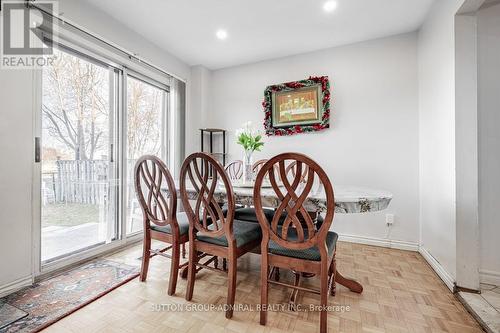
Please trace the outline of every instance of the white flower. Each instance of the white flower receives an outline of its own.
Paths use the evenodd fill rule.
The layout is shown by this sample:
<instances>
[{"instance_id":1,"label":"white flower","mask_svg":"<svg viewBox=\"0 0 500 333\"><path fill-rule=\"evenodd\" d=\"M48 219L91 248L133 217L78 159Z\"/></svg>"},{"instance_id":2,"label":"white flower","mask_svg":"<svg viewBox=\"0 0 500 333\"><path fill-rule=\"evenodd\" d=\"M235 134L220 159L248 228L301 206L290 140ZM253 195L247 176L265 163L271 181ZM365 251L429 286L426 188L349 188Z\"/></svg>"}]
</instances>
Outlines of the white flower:
<instances>
[{"instance_id":1,"label":"white flower","mask_svg":"<svg viewBox=\"0 0 500 333\"><path fill-rule=\"evenodd\" d=\"M253 129L252 122L248 121L243 124L243 128L237 129L235 133L236 134L237 142L238 144L243 146L246 151L260 151L264 144L262 140L262 135L260 135L259 131Z\"/></svg>"},{"instance_id":2,"label":"white flower","mask_svg":"<svg viewBox=\"0 0 500 333\"><path fill-rule=\"evenodd\" d=\"M251 133L252 132L252 128L253 126L251 121L246 121L248 122L244 123L244 127L247 133Z\"/></svg>"}]
</instances>

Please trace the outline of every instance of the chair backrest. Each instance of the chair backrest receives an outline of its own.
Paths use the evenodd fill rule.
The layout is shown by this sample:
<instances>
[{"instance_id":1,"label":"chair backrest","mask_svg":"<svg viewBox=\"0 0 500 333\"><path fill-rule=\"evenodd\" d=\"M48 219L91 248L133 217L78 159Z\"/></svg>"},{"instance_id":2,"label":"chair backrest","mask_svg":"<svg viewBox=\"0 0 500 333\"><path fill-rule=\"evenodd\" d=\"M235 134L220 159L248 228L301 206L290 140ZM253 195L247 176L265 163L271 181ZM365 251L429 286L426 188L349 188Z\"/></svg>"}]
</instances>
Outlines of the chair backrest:
<instances>
[{"instance_id":1,"label":"chair backrest","mask_svg":"<svg viewBox=\"0 0 500 333\"><path fill-rule=\"evenodd\" d=\"M230 180L240 180L243 174L243 162L240 160L235 160L228 164L225 168L225 170Z\"/></svg>"},{"instance_id":2,"label":"chair backrest","mask_svg":"<svg viewBox=\"0 0 500 333\"><path fill-rule=\"evenodd\" d=\"M171 225L173 234L178 228L176 217L177 194L174 181L164 162L156 156L146 155L138 159L135 165L134 174L134 179L136 194L144 215L145 227L152 223L159 226ZM166 190L165 194L162 190Z\"/></svg>"},{"instance_id":3,"label":"chair backrest","mask_svg":"<svg viewBox=\"0 0 500 333\"><path fill-rule=\"evenodd\" d=\"M257 174L265 163L269 160L265 159L262 159L257 161L253 164L253 165L252 169L255 174Z\"/></svg>"},{"instance_id":4,"label":"chair backrest","mask_svg":"<svg viewBox=\"0 0 500 333\"><path fill-rule=\"evenodd\" d=\"M297 172L297 162L295 161L291 161L286 168L286 175L292 179L296 176ZM309 167L306 165L304 165L300 180L302 183L306 183L309 170ZM319 179L319 182L321 182L321 179Z\"/></svg>"},{"instance_id":5,"label":"chair backrest","mask_svg":"<svg viewBox=\"0 0 500 333\"><path fill-rule=\"evenodd\" d=\"M252 170L255 176L258 173L263 166L268 160L269 159L263 159L259 160L253 164ZM278 173L277 168L277 166L275 166L276 170L276 173ZM267 180L267 177L266 178Z\"/></svg>"},{"instance_id":6,"label":"chair backrest","mask_svg":"<svg viewBox=\"0 0 500 333\"><path fill-rule=\"evenodd\" d=\"M294 179L297 173L297 163L296 161L292 161L286 168L286 173L287 177L290 177L290 175L292 179ZM307 177L309 169L310 168L306 165L304 165L302 173L300 176L300 181L303 183L307 182Z\"/></svg>"},{"instance_id":7,"label":"chair backrest","mask_svg":"<svg viewBox=\"0 0 500 333\"><path fill-rule=\"evenodd\" d=\"M180 193L183 205L189 219L191 235L197 231L207 236L214 237L225 235L230 246L234 245L235 241L233 235L233 224L235 204L234 192L231 184L223 168L219 162L211 156L205 153L200 152L192 154L186 158L181 168L180 181ZM227 213L224 215L222 197L223 196L227 198ZM225 195L221 194L225 191ZM194 191L195 195L191 195Z\"/></svg>"},{"instance_id":8,"label":"chair backrest","mask_svg":"<svg viewBox=\"0 0 500 333\"><path fill-rule=\"evenodd\" d=\"M263 231L263 244L271 239L282 247L295 250L306 249L317 245L322 255L326 254L326 237L333 219L335 205L333 187L328 177L322 168L310 158L302 154L294 153L285 153L276 156L265 163L260 170L257 176L254 188L254 204L257 217ZM318 231L311 218L304 205L313 186L316 176L321 181L326 199L326 214L324 221ZM263 211L261 196L262 185L265 178L268 178L280 202L273 219L269 221ZM296 163L296 173L292 179L286 177L286 162ZM306 182L301 181L302 171L308 167ZM288 213L282 225L278 223L283 212ZM281 179L282 187L278 184ZM289 239L292 234L294 239Z\"/></svg>"}]
</instances>

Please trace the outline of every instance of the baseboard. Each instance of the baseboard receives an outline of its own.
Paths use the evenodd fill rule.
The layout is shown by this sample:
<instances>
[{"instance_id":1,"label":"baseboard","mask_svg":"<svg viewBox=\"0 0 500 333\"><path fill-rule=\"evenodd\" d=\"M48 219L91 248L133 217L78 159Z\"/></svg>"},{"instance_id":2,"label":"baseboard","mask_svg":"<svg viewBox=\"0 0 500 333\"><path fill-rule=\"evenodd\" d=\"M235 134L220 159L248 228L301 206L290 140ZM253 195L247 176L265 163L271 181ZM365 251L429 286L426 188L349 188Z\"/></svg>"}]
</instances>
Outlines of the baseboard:
<instances>
[{"instance_id":1,"label":"baseboard","mask_svg":"<svg viewBox=\"0 0 500 333\"><path fill-rule=\"evenodd\" d=\"M31 275L14 281L10 283L0 286L0 297L3 297L19 290L27 286L30 286L33 282L33 278Z\"/></svg>"},{"instance_id":2,"label":"baseboard","mask_svg":"<svg viewBox=\"0 0 500 333\"><path fill-rule=\"evenodd\" d=\"M356 236L353 235L339 234L339 240L342 241L361 244L376 246L390 248L412 251L418 252L419 248L418 243L394 240L385 239L368 237Z\"/></svg>"},{"instance_id":3,"label":"baseboard","mask_svg":"<svg viewBox=\"0 0 500 333\"><path fill-rule=\"evenodd\" d=\"M382 247L398 249L419 252L449 289L453 292L455 292L456 285L454 279L442 266L425 248L421 247L417 243L376 238L339 234L339 240L342 241ZM492 274L493 272L488 272L487 278L489 282L484 283L491 283L496 280L492 278L497 278L500 282L500 273Z\"/></svg>"},{"instance_id":4,"label":"baseboard","mask_svg":"<svg viewBox=\"0 0 500 333\"><path fill-rule=\"evenodd\" d=\"M420 246L419 251L419 252L424 258L432 268L445 284L452 292L455 292L456 285L454 279L444 268L425 248L421 247Z\"/></svg>"},{"instance_id":5,"label":"baseboard","mask_svg":"<svg viewBox=\"0 0 500 333\"><path fill-rule=\"evenodd\" d=\"M498 286L500 286L500 272L485 270L481 270L479 271L480 275L480 281L481 283L490 284Z\"/></svg>"}]
</instances>

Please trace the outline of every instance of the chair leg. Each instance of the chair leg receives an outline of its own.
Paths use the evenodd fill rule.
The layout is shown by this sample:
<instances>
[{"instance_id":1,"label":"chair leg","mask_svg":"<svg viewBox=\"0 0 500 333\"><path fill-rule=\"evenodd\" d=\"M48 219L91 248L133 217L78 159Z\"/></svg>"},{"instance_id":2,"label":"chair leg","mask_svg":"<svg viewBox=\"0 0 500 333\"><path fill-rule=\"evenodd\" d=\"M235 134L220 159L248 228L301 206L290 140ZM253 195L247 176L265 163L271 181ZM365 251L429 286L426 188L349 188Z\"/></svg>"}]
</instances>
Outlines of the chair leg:
<instances>
[{"instance_id":1,"label":"chair leg","mask_svg":"<svg viewBox=\"0 0 500 333\"><path fill-rule=\"evenodd\" d=\"M296 311L296 303L298 295L298 291L297 289L293 289L291 293L290 299L289 302L290 309L291 309L294 311ZM300 285L300 281L302 274L301 272L294 272L294 286L298 287Z\"/></svg>"},{"instance_id":2,"label":"chair leg","mask_svg":"<svg viewBox=\"0 0 500 333\"><path fill-rule=\"evenodd\" d=\"M151 242L151 237L148 231L144 231L143 250L141 268L140 277L140 281L144 282L146 280L147 276L150 258Z\"/></svg>"},{"instance_id":3,"label":"chair leg","mask_svg":"<svg viewBox=\"0 0 500 333\"><path fill-rule=\"evenodd\" d=\"M336 272L336 258L335 253L334 253L331 265L330 266L329 274L330 276L330 280L329 284L330 284L329 288L329 292L331 296L335 296L336 292L336 284L335 280Z\"/></svg>"},{"instance_id":4,"label":"chair leg","mask_svg":"<svg viewBox=\"0 0 500 333\"><path fill-rule=\"evenodd\" d=\"M226 311L225 315L227 319L228 319L232 318L235 299L236 286L237 266L237 262L234 255L228 261L229 266L228 277L228 289L227 302L228 308Z\"/></svg>"},{"instance_id":5,"label":"chair leg","mask_svg":"<svg viewBox=\"0 0 500 333\"><path fill-rule=\"evenodd\" d=\"M188 275L187 279L186 300L191 301L192 299L195 280L196 268L196 264L198 260L197 252L195 249L194 242L190 240L189 251Z\"/></svg>"},{"instance_id":6,"label":"chair leg","mask_svg":"<svg viewBox=\"0 0 500 333\"><path fill-rule=\"evenodd\" d=\"M320 333L327 333L327 317L328 311L327 313L328 297L329 290L328 281L328 275L329 267L327 267L327 262L322 266L320 277L321 283L321 287L320 294L321 299L320 306L321 304L320 319Z\"/></svg>"},{"instance_id":7,"label":"chair leg","mask_svg":"<svg viewBox=\"0 0 500 333\"><path fill-rule=\"evenodd\" d=\"M267 319L268 294L268 280L269 268L267 260L267 253L263 253L261 257L262 262L261 263L261 293L260 316L260 325L266 325Z\"/></svg>"},{"instance_id":8,"label":"chair leg","mask_svg":"<svg viewBox=\"0 0 500 333\"><path fill-rule=\"evenodd\" d=\"M176 288L177 279L178 275L180 258L180 246L177 240L172 245L172 255L171 264L170 275L168 293L171 296L175 294Z\"/></svg>"},{"instance_id":9,"label":"chair leg","mask_svg":"<svg viewBox=\"0 0 500 333\"><path fill-rule=\"evenodd\" d=\"M185 259L186 257L186 248L185 243L182 243L182 258Z\"/></svg>"}]
</instances>

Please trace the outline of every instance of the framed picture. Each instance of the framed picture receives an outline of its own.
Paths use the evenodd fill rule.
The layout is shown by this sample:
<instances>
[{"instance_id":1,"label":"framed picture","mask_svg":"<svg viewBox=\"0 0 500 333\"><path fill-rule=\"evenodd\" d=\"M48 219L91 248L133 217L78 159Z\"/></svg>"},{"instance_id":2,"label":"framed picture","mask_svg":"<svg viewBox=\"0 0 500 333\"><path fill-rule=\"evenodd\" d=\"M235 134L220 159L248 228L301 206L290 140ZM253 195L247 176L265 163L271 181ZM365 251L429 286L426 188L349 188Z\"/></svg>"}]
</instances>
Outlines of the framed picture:
<instances>
[{"instance_id":1,"label":"framed picture","mask_svg":"<svg viewBox=\"0 0 500 333\"><path fill-rule=\"evenodd\" d=\"M321 100L321 85L318 84L313 86L296 89L292 91L284 91L272 92L272 123L273 127L287 127L299 124L305 125L308 124L322 123L322 108L320 108Z\"/></svg>"},{"instance_id":2,"label":"framed picture","mask_svg":"<svg viewBox=\"0 0 500 333\"><path fill-rule=\"evenodd\" d=\"M321 77L311 77L305 80L291 82L269 86L265 91L265 98L263 104L265 112L265 126L267 135L290 135L308 132L318 131L329 128L330 98L330 86L328 77L325 76Z\"/></svg>"}]
</instances>

